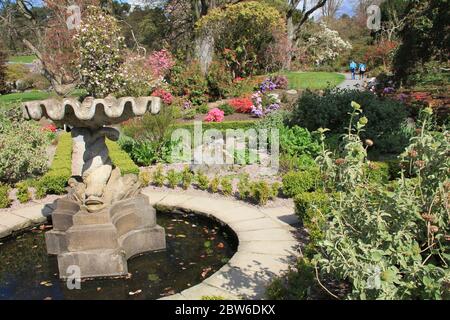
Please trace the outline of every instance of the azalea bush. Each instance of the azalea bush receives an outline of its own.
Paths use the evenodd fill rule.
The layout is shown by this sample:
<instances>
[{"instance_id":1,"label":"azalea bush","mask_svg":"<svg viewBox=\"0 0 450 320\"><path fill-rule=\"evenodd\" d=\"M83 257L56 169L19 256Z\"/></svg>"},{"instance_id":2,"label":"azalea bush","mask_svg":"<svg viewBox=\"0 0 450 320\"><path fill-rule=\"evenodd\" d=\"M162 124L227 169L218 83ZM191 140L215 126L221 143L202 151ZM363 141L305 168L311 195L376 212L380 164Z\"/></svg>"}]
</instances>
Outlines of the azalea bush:
<instances>
[{"instance_id":1,"label":"azalea bush","mask_svg":"<svg viewBox=\"0 0 450 320\"><path fill-rule=\"evenodd\" d=\"M218 108L214 108L210 110L204 120L204 121L209 122L222 122L224 118L224 111L223 111Z\"/></svg>"},{"instance_id":2,"label":"azalea bush","mask_svg":"<svg viewBox=\"0 0 450 320\"><path fill-rule=\"evenodd\" d=\"M172 103L173 101L173 97L171 93L161 88L156 89L151 95L154 96L161 98L163 102L167 105L173 104Z\"/></svg>"},{"instance_id":3,"label":"azalea bush","mask_svg":"<svg viewBox=\"0 0 450 320\"><path fill-rule=\"evenodd\" d=\"M232 98L228 103L234 108L236 112L243 113L249 113L252 111L253 103L251 99L247 98Z\"/></svg>"}]
</instances>

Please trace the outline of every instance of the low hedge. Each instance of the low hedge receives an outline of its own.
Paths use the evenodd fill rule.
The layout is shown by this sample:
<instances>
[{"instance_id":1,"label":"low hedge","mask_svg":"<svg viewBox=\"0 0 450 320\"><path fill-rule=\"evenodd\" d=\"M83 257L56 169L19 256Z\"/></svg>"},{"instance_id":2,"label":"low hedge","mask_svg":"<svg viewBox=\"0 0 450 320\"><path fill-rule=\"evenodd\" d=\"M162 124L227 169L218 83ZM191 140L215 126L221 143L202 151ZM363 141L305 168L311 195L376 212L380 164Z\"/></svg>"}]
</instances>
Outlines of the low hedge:
<instances>
[{"instance_id":1,"label":"low hedge","mask_svg":"<svg viewBox=\"0 0 450 320\"><path fill-rule=\"evenodd\" d=\"M285 196L290 197L295 197L296 195L304 192L313 191L315 187L318 174L318 170L315 168L311 168L305 171L292 171L285 174L282 178L282 191Z\"/></svg>"},{"instance_id":2,"label":"low hedge","mask_svg":"<svg viewBox=\"0 0 450 320\"><path fill-rule=\"evenodd\" d=\"M49 171L41 178L37 181L36 188L36 195L39 199L47 194L61 194L65 193L68 180L71 176L72 139L70 133L64 133L59 136L57 148Z\"/></svg>"},{"instance_id":3,"label":"low hedge","mask_svg":"<svg viewBox=\"0 0 450 320\"><path fill-rule=\"evenodd\" d=\"M112 161L114 165L120 168L122 175L127 174L139 174L139 167L136 165L125 151L123 151L117 143L110 140L106 139L106 143L109 150L109 154Z\"/></svg>"},{"instance_id":4,"label":"low hedge","mask_svg":"<svg viewBox=\"0 0 450 320\"><path fill-rule=\"evenodd\" d=\"M235 121L213 122L202 122L202 127L203 131L210 129L215 129L223 132L229 129L241 129L245 130L249 129L254 128L257 122L256 120L246 120L242 121ZM194 123L180 123L172 126L173 129L179 129L177 128L186 129L190 131L193 132L194 128Z\"/></svg>"}]
</instances>

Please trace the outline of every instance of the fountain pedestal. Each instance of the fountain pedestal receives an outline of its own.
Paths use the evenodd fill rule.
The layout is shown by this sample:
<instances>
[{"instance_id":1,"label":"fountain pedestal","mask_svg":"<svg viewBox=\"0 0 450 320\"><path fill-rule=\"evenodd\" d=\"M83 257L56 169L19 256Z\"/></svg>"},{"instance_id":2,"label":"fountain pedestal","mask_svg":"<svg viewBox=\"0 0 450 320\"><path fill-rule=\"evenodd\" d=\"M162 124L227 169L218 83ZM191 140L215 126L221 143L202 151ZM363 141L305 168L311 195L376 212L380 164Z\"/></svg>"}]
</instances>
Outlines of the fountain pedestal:
<instances>
[{"instance_id":1,"label":"fountain pedestal","mask_svg":"<svg viewBox=\"0 0 450 320\"><path fill-rule=\"evenodd\" d=\"M164 229L156 224L156 213L154 208L149 205L148 197L139 193L140 185L136 174L121 175L120 168L115 168L110 158L105 138L115 141L119 138L119 133L116 129L104 126L122 122L135 116L143 115L147 110L157 114L160 108L160 99L156 97L133 97L96 99L89 97L82 102L71 98L61 100L52 99L27 102L23 106L25 118L38 120L42 117L49 118L59 124L67 124L73 127L72 177L69 181L69 196L57 201L55 210L52 214L53 230L46 233L47 253L57 255L60 278L66 278L73 275L74 267L79 269L81 278L119 276L128 274L127 259L139 253L165 249L166 245Z\"/></svg>"},{"instance_id":2,"label":"fountain pedestal","mask_svg":"<svg viewBox=\"0 0 450 320\"><path fill-rule=\"evenodd\" d=\"M128 271L126 262L130 257L143 252L166 249L164 229L156 224L156 213L154 208L150 206L147 196L140 194L138 196L117 202L107 208L93 214L81 209L77 203L66 198L58 200L54 212L52 213L53 229L45 234L48 254L57 255L60 278L66 278L72 274L67 270L71 266L79 266L81 273L81 277L98 277L126 275Z\"/></svg>"}]
</instances>

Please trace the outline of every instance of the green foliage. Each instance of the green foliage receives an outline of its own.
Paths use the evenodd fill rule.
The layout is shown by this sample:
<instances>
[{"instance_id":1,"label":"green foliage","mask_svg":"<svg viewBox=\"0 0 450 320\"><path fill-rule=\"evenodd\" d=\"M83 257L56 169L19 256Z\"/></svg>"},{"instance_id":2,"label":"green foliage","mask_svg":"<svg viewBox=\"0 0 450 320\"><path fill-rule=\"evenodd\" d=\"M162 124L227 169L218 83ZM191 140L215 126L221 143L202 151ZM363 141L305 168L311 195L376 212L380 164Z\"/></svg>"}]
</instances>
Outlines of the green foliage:
<instances>
[{"instance_id":1,"label":"green foliage","mask_svg":"<svg viewBox=\"0 0 450 320\"><path fill-rule=\"evenodd\" d=\"M222 193L226 196L228 196L232 195L233 189L232 182L230 178L228 177L222 177L220 185L221 185L221 189Z\"/></svg>"},{"instance_id":2,"label":"green foliage","mask_svg":"<svg viewBox=\"0 0 450 320\"><path fill-rule=\"evenodd\" d=\"M158 165L153 173L152 177L152 181L154 185L158 187L162 187L164 184L165 178L162 165Z\"/></svg>"},{"instance_id":3,"label":"green foliage","mask_svg":"<svg viewBox=\"0 0 450 320\"><path fill-rule=\"evenodd\" d=\"M289 87L291 89L309 89L313 90L330 88L334 87L345 80L345 76L344 75L332 72L287 72L286 75L288 79Z\"/></svg>"},{"instance_id":4,"label":"green foliage","mask_svg":"<svg viewBox=\"0 0 450 320\"><path fill-rule=\"evenodd\" d=\"M227 68L226 64L221 60L214 60L211 64L208 69L207 80L209 90L209 94L216 99L224 98L229 96L233 82L233 76Z\"/></svg>"},{"instance_id":5,"label":"green foliage","mask_svg":"<svg viewBox=\"0 0 450 320\"><path fill-rule=\"evenodd\" d=\"M306 258L299 258L296 264L296 268L289 270L285 277L279 277L274 279L268 287L266 293L268 299L279 300L304 300L308 298L312 287L315 285L315 269L311 261Z\"/></svg>"},{"instance_id":6,"label":"green foliage","mask_svg":"<svg viewBox=\"0 0 450 320\"><path fill-rule=\"evenodd\" d=\"M198 171L196 175L196 179L198 188L201 190L207 190L209 186L209 181L208 176L201 171Z\"/></svg>"},{"instance_id":7,"label":"green foliage","mask_svg":"<svg viewBox=\"0 0 450 320\"><path fill-rule=\"evenodd\" d=\"M355 116L360 117L365 116L369 121L363 132L361 132L361 138L366 139L371 139L374 143L374 148L380 152L389 153L400 153L406 144L409 137L404 135L401 129L403 124L406 120L407 114L405 106L400 102L386 98L379 98L371 92L360 91L356 90L340 90L338 91L326 91L323 96L310 92L304 93L299 99L292 115L291 124L304 127L311 131L317 130L319 128L325 128L329 129L334 133L344 133L346 126L350 120L351 106L351 102L355 101L364 106L364 112Z\"/></svg>"},{"instance_id":8,"label":"green foliage","mask_svg":"<svg viewBox=\"0 0 450 320\"><path fill-rule=\"evenodd\" d=\"M141 171L139 175L139 180L141 183L143 187L145 187L149 185L151 181L152 177L150 173L151 172L145 171Z\"/></svg>"},{"instance_id":9,"label":"green foliage","mask_svg":"<svg viewBox=\"0 0 450 320\"><path fill-rule=\"evenodd\" d=\"M186 65L179 62L173 67L168 76L169 83L171 87L171 91L178 96L184 96L195 106L199 106L207 102L208 83L205 77L201 72L199 64L195 62Z\"/></svg>"},{"instance_id":10,"label":"green foliage","mask_svg":"<svg viewBox=\"0 0 450 320\"><path fill-rule=\"evenodd\" d=\"M406 179L404 174L387 188L382 184L369 184L363 168L368 165L366 151L357 134L364 128L365 121L358 120L355 130L350 129L343 139L344 147L343 158L339 161L332 161L329 151L325 150L317 160L324 175L332 180L338 193L338 197L330 197L329 211L325 211L325 222L321 231L325 237L314 245L318 247L312 263L319 268L321 277L330 276L338 280L350 283L351 289L347 297L351 299L440 299L444 297L449 278L447 268L450 261L446 236L449 232L448 198L450 181L448 175L450 164L448 153L450 146L449 132L445 129L441 132L432 132L428 130L429 116L431 109L426 109L422 126L415 137L410 139L410 144L401 156L401 160L410 164L409 170L417 175L417 179ZM362 111L358 104L354 104L353 119Z\"/></svg>"},{"instance_id":11,"label":"green foliage","mask_svg":"<svg viewBox=\"0 0 450 320\"><path fill-rule=\"evenodd\" d=\"M298 194L305 192L312 191L315 187L318 173L318 169L312 168L306 171L290 172L286 173L282 178L282 185L283 183L282 191L285 196L290 197L294 197Z\"/></svg>"},{"instance_id":12,"label":"green foliage","mask_svg":"<svg viewBox=\"0 0 450 320\"><path fill-rule=\"evenodd\" d=\"M10 188L8 185L0 183L0 208L7 208L11 204L11 200L9 197L9 192Z\"/></svg>"},{"instance_id":13,"label":"green foliage","mask_svg":"<svg viewBox=\"0 0 450 320\"><path fill-rule=\"evenodd\" d=\"M36 186L36 197L41 198L48 194L61 194L65 193L68 180L71 176L72 140L70 133L64 133L59 136L59 140L50 169L44 176L37 181Z\"/></svg>"},{"instance_id":14,"label":"green foliage","mask_svg":"<svg viewBox=\"0 0 450 320\"><path fill-rule=\"evenodd\" d=\"M6 69L6 81L11 82L15 82L24 78L30 72L29 70L26 66L19 64L9 64Z\"/></svg>"},{"instance_id":15,"label":"green foliage","mask_svg":"<svg viewBox=\"0 0 450 320\"><path fill-rule=\"evenodd\" d=\"M31 176L36 176L42 174L47 168L47 154L46 152L47 140L40 127L36 122L11 121L10 116L16 117L10 112L0 114L0 181L9 183L13 183Z\"/></svg>"},{"instance_id":16,"label":"green foliage","mask_svg":"<svg viewBox=\"0 0 450 320\"><path fill-rule=\"evenodd\" d=\"M20 203L24 203L29 201L31 198L31 193L30 193L28 188L28 184L24 182L20 182L22 183L17 183L16 186L17 189L16 196Z\"/></svg>"},{"instance_id":17,"label":"green foliage","mask_svg":"<svg viewBox=\"0 0 450 320\"><path fill-rule=\"evenodd\" d=\"M366 172L367 175L370 182L378 183L382 183L386 184L389 180L390 176L389 168L389 164L385 162L369 162L365 168Z\"/></svg>"},{"instance_id":18,"label":"green foliage","mask_svg":"<svg viewBox=\"0 0 450 320\"><path fill-rule=\"evenodd\" d=\"M259 181L255 181L250 183L250 185L249 198L256 202L259 205L266 205L269 199L273 198L273 191L269 185L265 180L261 180Z\"/></svg>"},{"instance_id":19,"label":"green foliage","mask_svg":"<svg viewBox=\"0 0 450 320\"><path fill-rule=\"evenodd\" d=\"M174 169L170 169L166 174L166 177L168 182L168 186L173 189L174 188L180 183L180 174L175 171Z\"/></svg>"},{"instance_id":20,"label":"green foliage","mask_svg":"<svg viewBox=\"0 0 450 320\"><path fill-rule=\"evenodd\" d=\"M139 168L132 160L126 152L121 149L118 143L111 141L107 139L106 142L109 151L109 155L113 163L117 167L119 167L122 175L129 174L139 174Z\"/></svg>"},{"instance_id":21,"label":"green foliage","mask_svg":"<svg viewBox=\"0 0 450 320\"><path fill-rule=\"evenodd\" d=\"M243 199L247 199L250 195L250 186L249 175L247 174L243 174L245 175L240 176L237 187L240 199L245 200Z\"/></svg>"},{"instance_id":22,"label":"green foliage","mask_svg":"<svg viewBox=\"0 0 450 320\"><path fill-rule=\"evenodd\" d=\"M197 110L193 108L192 109L188 109L183 112L183 119L188 120L193 120L197 114Z\"/></svg>"},{"instance_id":23,"label":"green foliage","mask_svg":"<svg viewBox=\"0 0 450 320\"><path fill-rule=\"evenodd\" d=\"M291 171L297 171L302 170L300 171L306 170L311 167L315 166L315 164L314 160L311 156L304 154L300 156L291 156L287 154L281 154L280 156L279 163L280 171L281 173L285 173Z\"/></svg>"},{"instance_id":24,"label":"green foliage","mask_svg":"<svg viewBox=\"0 0 450 320\"><path fill-rule=\"evenodd\" d=\"M208 14L199 19L196 24L196 32L220 35L215 37L216 52L222 55L222 59L226 61L228 68L237 76L245 76L250 75L258 71L268 71L264 68L272 68L280 62L267 53L276 41L274 33L283 33L285 30L285 24L281 15L275 8L262 2L252 1L246 1L224 7L215 8L209 11Z\"/></svg>"},{"instance_id":25,"label":"green foliage","mask_svg":"<svg viewBox=\"0 0 450 320\"><path fill-rule=\"evenodd\" d=\"M281 190L282 184L279 182L273 182L271 186L271 196L269 197L273 198L278 197L278 196L280 192L280 188Z\"/></svg>"},{"instance_id":26,"label":"green foliage","mask_svg":"<svg viewBox=\"0 0 450 320\"><path fill-rule=\"evenodd\" d=\"M220 177L216 175L212 180L211 178L210 185L210 191L214 193L217 193L219 188L220 182Z\"/></svg>"},{"instance_id":27,"label":"green foliage","mask_svg":"<svg viewBox=\"0 0 450 320\"><path fill-rule=\"evenodd\" d=\"M246 120L244 121L234 121L212 122L203 122L202 127L203 131L210 129L215 129L224 132L228 129L234 130L239 129L247 130L254 127L257 121L251 120ZM186 129L193 132L195 126L191 123L184 123L180 124L174 124L173 129L181 128Z\"/></svg>"},{"instance_id":28,"label":"green foliage","mask_svg":"<svg viewBox=\"0 0 450 320\"><path fill-rule=\"evenodd\" d=\"M194 176L189 167L190 166L185 166L181 174L181 180L182 188L185 190L187 190L191 184Z\"/></svg>"},{"instance_id":29,"label":"green foliage","mask_svg":"<svg viewBox=\"0 0 450 320\"><path fill-rule=\"evenodd\" d=\"M225 104L220 105L218 108L223 111L225 116L227 116L235 113L235 109L231 106L229 104L225 103Z\"/></svg>"},{"instance_id":30,"label":"green foliage","mask_svg":"<svg viewBox=\"0 0 450 320\"><path fill-rule=\"evenodd\" d=\"M307 129L295 125L291 128L283 127L280 131L280 151L284 154L291 156L297 156L308 155L315 158L320 150L320 144L315 140Z\"/></svg>"},{"instance_id":31,"label":"green foliage","mask_svg":"<svg viewBox=\"0 0 450 320\"><path fill-rule=\"evenodd\" d=\"M207 114L209 112L209 108L207 104L203 104L199 106L196 109L197 112L201 114Z\"/></svg>"}]
</instances>

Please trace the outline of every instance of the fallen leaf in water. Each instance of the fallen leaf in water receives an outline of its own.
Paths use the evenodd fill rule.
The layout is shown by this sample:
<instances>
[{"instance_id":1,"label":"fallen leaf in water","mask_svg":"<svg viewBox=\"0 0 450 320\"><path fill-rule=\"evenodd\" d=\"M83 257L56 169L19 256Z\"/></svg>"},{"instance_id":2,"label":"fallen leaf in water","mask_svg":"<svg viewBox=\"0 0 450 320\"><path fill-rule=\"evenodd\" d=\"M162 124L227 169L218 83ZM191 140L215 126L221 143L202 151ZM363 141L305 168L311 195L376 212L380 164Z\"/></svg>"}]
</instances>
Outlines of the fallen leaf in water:
<instances>
[{"instance_id":1,"label":"fallen leaf in water","mask_svg":"<svg viewBox=\"0 0 450 320\"><path fill-rule=\"evenodd\" d=\"M221 241L218 245L217 243L217 248L222 249L224 248L224 245Z\"/></svg>"},{"instance_id":2,"label":"fallen leaf in water","mask_svg":"<svg viewBox=\"0 0 450 320\"><path fill-rule=\"evenodd\" d=\"M39 246L36 245L32 246L32 249L34 249L38 247Z\"/></svg>"},{"instance_id":3,"label":"fallen leaf in water","mask_svg":"<svg viewBox=\"0 0 450 320\"><path fill-rule=\"evenodd\" d=\"M101 287L97 287L96 291L97 289L97 293L99 290L100 292L102 288Z\"/></svg>"},{"instance_id":4,"label":"fallen leaf in water","mask_svg":"<svg viewBox=\"0 0 450 320\"><path fill-rule=\"evenodd\" d=\"M159 281L160 279L158 275L156 274L149 274L148 276L148 280L154 282Z\"/></svg>"},{"instance_id":5,"label":"fallen leaf in water","mask_svg":"<svg viewBox=\"0 0 450 320\"><path fill-rule=\"evenodd\" d=\"M204 269L203 270L201 274L202 278L205 278L208 273L209 272L213 269L209 267Z\"/></svg>"},{"instance_id":6,"label":"fallen leaf in water","mask_svg":"<svg viewBox=\"0 0 450 320\"><path fill-rule=\"evenodd\" d=\"M137 290L133 292L134 291L129 292L129 295L133 296L134 295L141 293L142 291L143 290L139 289Z\"/></svg>"},{"instance_id":7,"label":"fallen leaf in water","mask_svg":"<svg viewBox=\"0 0 450 320\"><path fill-rule=\"evenodd\" d=\"M179 234L175 236L178 238L186 238L186 235L182 234Z\"/></svg>"},{"instance_id":8,"label":"fallen leaf in water","mask_svg":"<svg viewBox=\"0 0 450 320\"><path fill-rule=\"evenodd\" d=\"M52 298L51 297L48 297L44 298L44 300L52 300Z\"/></svg>"}]
</instances>

